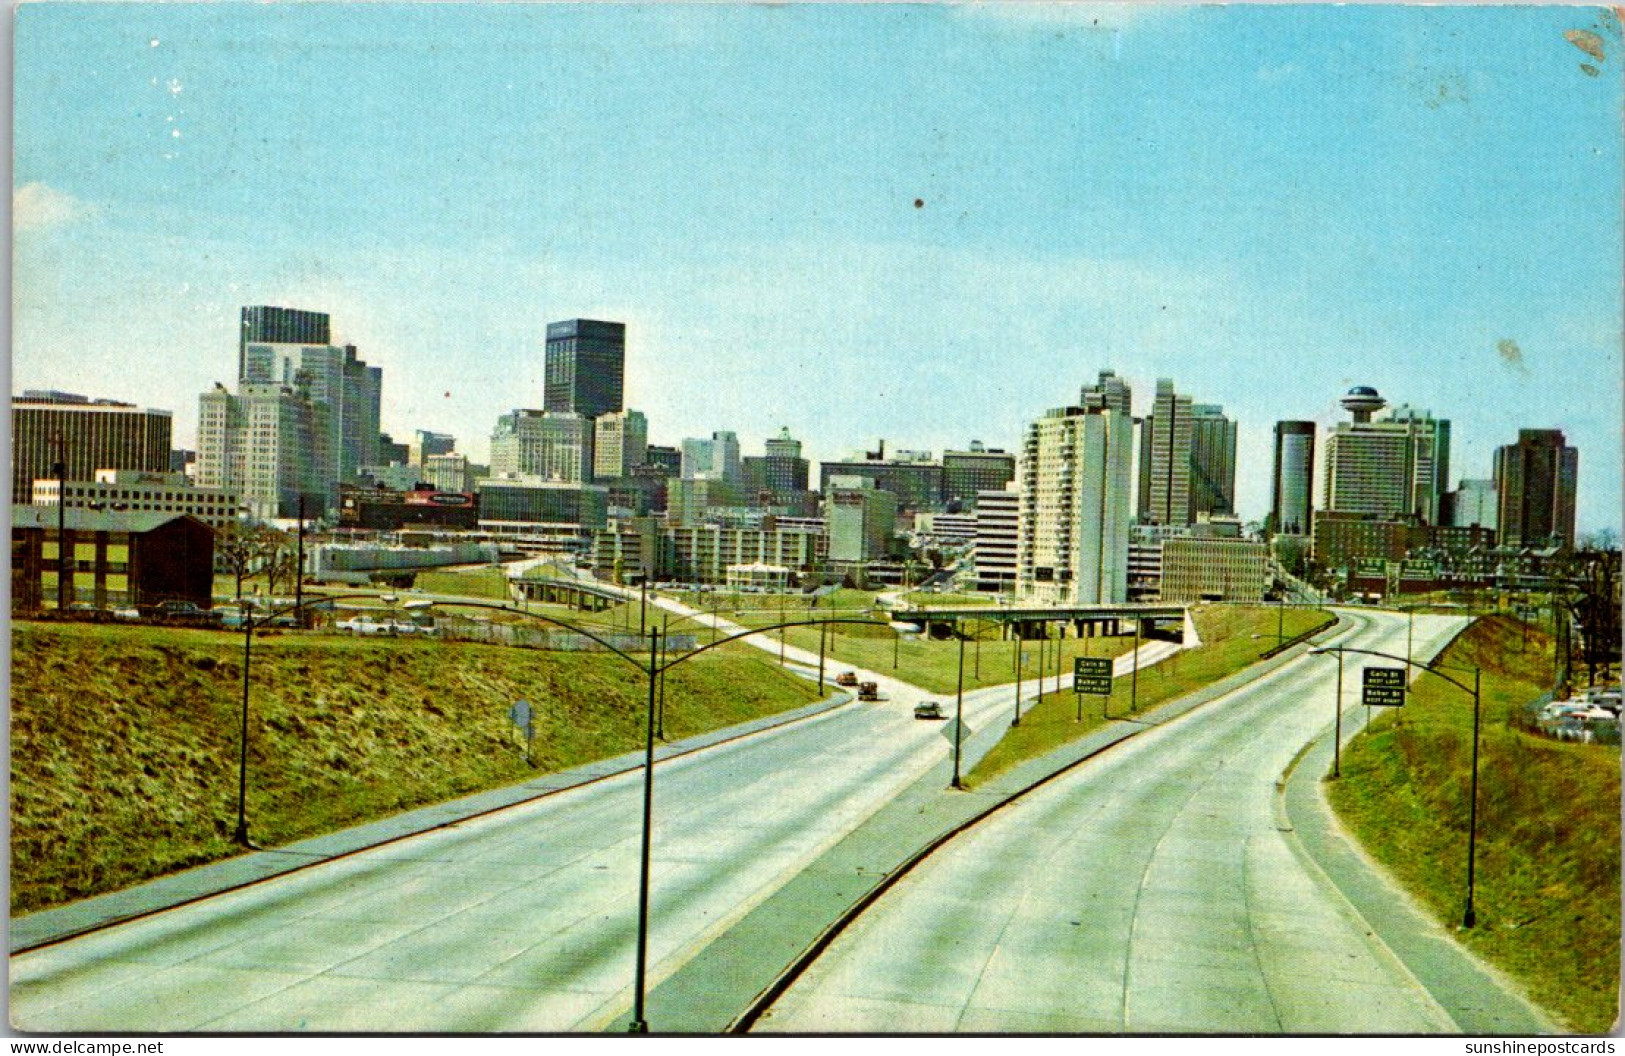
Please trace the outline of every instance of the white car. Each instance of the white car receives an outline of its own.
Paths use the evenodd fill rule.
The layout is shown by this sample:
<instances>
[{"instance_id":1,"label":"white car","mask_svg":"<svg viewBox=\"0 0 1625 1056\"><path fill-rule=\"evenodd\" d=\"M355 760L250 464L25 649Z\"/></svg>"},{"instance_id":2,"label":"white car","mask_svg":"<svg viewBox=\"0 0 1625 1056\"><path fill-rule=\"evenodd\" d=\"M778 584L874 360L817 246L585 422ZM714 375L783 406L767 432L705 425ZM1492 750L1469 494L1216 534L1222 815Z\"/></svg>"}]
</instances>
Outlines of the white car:
<instances>
[{"instance_id":1,"label":"white car","mask_svg":"<svg viewBox=\"0 0 1625 1056\"><path fill-rule=\"evenodd\" d=\"M363 615L340 621L336 625L337 629L353 634L366 635L393 634L395 630L395 625L389 622L377 621L368 616Z\"/></svg>"}]
</instances>

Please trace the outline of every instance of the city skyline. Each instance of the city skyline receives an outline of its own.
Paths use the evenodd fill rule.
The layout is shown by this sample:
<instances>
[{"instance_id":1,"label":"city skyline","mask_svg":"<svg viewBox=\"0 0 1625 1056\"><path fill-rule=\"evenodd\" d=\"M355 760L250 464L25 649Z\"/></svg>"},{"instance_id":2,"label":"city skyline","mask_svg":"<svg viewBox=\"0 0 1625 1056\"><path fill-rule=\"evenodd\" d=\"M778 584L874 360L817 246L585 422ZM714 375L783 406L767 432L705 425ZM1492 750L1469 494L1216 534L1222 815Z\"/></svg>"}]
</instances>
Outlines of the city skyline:
<instances>
[{"instance_id":1,"label":"city skyline","mask_svg":"<svg viewBox=\"0 0 1625 1056\"><path fill-rule=\"evenodd\" d=\"M1453 421L1452 477L1483 478L1520 429L1559 429L1580 452L1579 532L1619 527L1619 141L1618 25L1592 9L681 8L185 9L38 6L17 18L16 257L13 387L73 390L173 410L177 446L196 438L196 394L232 377L241 307L268 303L332 314L335 338L385 370L384 431L449 431L464 452L484 456L498 415L542 404L545 324L580 317L627 323L626 405L646 413L655 443L736 431L747 453L787 425L815 462L837 460L878 440L939 452L977 440L1013 451L1024 425L1108 367L1138 390L1141 417L1159 376L1220 405L1238 423L1237 512L1256 521L1268 510L1275 421L1339 422L1338 398L1356 383ZM1589 77L1567 31L1597 32L1608 46L1603 76ZM667 83L630 88L620 73L659 54ZM244 76L235 62L245 48L278 76ZM853 63L880 53L893 60L886 72ZM353 77L323 80L335 56Z\"/></svg>"}]
</instances>

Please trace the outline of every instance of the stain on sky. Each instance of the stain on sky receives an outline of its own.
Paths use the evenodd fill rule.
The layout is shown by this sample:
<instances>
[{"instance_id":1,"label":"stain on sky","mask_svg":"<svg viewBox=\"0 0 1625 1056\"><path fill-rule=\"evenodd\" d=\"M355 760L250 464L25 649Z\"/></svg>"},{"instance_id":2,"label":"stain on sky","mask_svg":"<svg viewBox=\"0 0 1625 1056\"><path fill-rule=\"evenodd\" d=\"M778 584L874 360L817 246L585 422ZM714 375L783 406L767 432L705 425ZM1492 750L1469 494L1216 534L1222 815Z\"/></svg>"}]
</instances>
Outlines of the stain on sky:
<instances>
[{"instance_id":1,"label":"stain on sky","mask_svg":"<svg viewBox=\"0 0 1625 1056\"><path fill-rule=\"evenodd\" d=\"M1503 339L1497 343L1498 353L1504 363L1521 373L1526 370L1524 363L1521 349L1517 342L1511 339Z\"/></svg>"},{"instance_id":2,"label":"stain on sky","mask_svg":"<svg viewBox=\"0 0 1625 1056\"><path fill-rule=\"evenodd\" d=\"M1576 30L1565 31L1564 36L1572 44L1596 60L1600 63L1606 61L1606 55L1604 39L1596 33L1588 30Z\"/></svg>"}]
</instances>

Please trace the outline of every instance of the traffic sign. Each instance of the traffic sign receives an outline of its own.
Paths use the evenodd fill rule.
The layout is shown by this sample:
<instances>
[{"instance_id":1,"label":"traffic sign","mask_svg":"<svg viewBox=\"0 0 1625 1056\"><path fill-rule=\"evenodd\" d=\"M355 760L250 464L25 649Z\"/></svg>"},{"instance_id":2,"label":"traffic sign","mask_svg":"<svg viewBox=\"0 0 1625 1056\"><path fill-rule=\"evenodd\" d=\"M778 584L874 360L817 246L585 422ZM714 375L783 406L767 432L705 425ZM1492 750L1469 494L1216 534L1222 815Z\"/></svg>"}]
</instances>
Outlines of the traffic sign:
<instances>
[{"instance_id":1,"label":"traffic sign","mask_svg":"<svg viewBox=\"0 0 1625 1056\"><path fill-rule=\"evenodd\" d=\"M1395 707L1403 705L1405 694L1405 668L1366 667L1363 673L1363 685L1362 702L1367 706L1388 706Z\"/></svg>"},{"instance_id":2,"label":"traffic sign","mask_svg":"<svg viewBox=\"0 0 1625 1056\"><path fill-rule=\"evenodd\" d=\"M956 718L948 721L945 725L940 728L943 735L952 745L957 740L962 740L969 737L974 731L969 725Z\"/></svg>"},{"instance_id":3,"label":"traffic sign","mask_svg":"<svg viewBox=\"0 0 1625 1056\"><path fill-rule=\"evenodd\" d=\"M1112 660L1108 658L1078 657L1074 659L1074 673L1073 688L1075 694L1111 695L1112 687Z\"/></svg>"}]
</instances>

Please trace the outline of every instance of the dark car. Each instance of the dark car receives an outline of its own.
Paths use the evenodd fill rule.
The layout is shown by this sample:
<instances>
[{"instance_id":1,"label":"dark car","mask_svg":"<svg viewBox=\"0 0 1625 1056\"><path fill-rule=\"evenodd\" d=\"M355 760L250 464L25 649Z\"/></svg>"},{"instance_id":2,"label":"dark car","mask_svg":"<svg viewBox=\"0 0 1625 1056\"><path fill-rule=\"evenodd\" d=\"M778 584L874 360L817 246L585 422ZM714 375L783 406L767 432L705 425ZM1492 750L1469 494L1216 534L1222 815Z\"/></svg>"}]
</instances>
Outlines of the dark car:
<instances>
[{"instance_id":1,"label":"dark car","mask_svg":"<svg viewBox=\"0 0 1625 1056\"><path fill-rule=\"evenodd\" d=\"M940 704L934 701L923 701L915 706L914 715L916 719L929 720L938 720L945 719L945 715Z\"/></svg>"}]
</instances>

